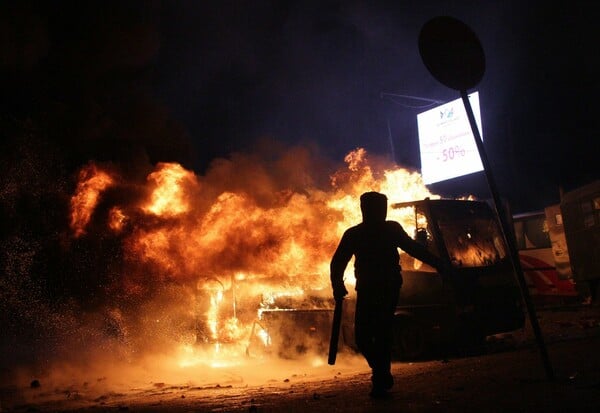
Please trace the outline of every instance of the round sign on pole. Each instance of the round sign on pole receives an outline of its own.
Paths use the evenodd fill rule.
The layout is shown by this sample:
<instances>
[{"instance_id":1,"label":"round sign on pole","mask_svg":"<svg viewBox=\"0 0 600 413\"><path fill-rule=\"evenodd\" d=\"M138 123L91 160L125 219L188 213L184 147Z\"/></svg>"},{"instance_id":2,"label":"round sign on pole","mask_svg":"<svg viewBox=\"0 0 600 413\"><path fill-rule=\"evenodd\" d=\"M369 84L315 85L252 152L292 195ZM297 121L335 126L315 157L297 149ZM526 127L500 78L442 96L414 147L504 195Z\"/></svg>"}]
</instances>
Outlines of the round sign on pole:
<instances>
[{"instance_id":1,"label":"round sign on pole","mask_svg":"<svg viewBox=\"0 0 600 413\"><path fill-rule=\"evenodd\" d=\"M427 21L420 32L418 43L420 55L429 72L441 83L450 88L461 91L465 91L477 85L482 78L485 71L485 55L479 39L469 26L453 17L445 16L440 16Z\"/></svg>"}]
</instances>

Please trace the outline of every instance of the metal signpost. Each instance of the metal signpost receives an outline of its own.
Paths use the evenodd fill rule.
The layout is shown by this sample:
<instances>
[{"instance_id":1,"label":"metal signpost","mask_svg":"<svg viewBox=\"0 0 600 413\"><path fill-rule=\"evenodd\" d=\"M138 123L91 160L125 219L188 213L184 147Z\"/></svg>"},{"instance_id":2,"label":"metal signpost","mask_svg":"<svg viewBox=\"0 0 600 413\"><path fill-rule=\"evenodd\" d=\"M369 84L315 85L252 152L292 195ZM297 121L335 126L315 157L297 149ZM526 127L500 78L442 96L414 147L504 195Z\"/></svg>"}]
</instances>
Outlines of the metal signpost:
<instances>
[{"instance_id":1,"label":"metal signpost","mask_svg":"<svg viewBox=\"0 0 600 413\"><path fill-rule=\"evenodd\" d=\"M432 19L424 25L419 36L419 50L423 61L428 70L438 81L446 86L459 91L464 104L471 128L481 159L498 218L501 224L504 240L509 248L511 260L517 277L533 331L538 345L548 380L554 380L554 374L540 328L533 303L526 284L518 253L492 173L490 166L468 97L467 90L478 84L485 71L485 58L482 46L474 32L464 23L454 18L446 16L441 16Z\"/></svg>"}]
</instances>

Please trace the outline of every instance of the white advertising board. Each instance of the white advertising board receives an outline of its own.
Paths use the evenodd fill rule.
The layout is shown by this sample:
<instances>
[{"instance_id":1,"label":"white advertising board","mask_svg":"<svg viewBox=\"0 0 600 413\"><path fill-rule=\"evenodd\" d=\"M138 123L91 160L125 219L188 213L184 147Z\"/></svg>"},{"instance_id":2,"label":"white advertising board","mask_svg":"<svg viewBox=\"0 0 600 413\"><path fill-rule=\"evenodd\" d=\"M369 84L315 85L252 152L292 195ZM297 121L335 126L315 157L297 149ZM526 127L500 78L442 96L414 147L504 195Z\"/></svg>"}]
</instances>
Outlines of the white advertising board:
<instances>
[{"instance_id":1,"label":"white advertising board","mask_svg":"<svg viewBox=\"0 0 600 413\"><path fill-rule=\"evenodd\" d=\"M430 184L484 170L462 100L460 98L424 112L417 115L418 130L421 162L421 173L425 184ZM478 91L468 95L468 96L480 134L483 139Z\"/></svg>"}]
</instances>

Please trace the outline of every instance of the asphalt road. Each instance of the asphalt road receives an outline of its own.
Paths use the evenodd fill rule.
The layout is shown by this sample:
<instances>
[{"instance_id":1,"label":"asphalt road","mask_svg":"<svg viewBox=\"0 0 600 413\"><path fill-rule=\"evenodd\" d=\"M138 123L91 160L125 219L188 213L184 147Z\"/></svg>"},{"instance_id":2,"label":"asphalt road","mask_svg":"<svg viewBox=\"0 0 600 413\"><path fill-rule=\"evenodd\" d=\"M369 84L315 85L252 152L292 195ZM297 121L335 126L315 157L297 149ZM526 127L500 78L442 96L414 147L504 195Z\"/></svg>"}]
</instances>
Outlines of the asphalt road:
<instances>
[{"instance_id":1,"label":"asphalt road","mask_svg":"<svg viewBox=\"0 0 600 413\"><path fill-rule=\"evenodd\" d=\"M271 378L258 383L236 382L199 386L194 386L184 382L158 383L124 392L107 392L97 397L87 398L75 389L54 389L45 393L56 397L31 397L38 389L27 389L29 396L17 402L5 388L2 394L4 411L26 412L41 411L113 412L118 411L147 412L422 412L531 412L598 411L600 406L600 306L582 306L537 311L555 380L549 380L529 324L522 330L488 340L485 354L408 363L399 361L392 366L396 384L389 399L373 400L368 397L370 373L364 366L352 369L344 368L344 357L354 357L341 354L337 366L324 366L321 374L296 374L284 368L272 369L266 377Z\"/></svg>"}]
</instances>

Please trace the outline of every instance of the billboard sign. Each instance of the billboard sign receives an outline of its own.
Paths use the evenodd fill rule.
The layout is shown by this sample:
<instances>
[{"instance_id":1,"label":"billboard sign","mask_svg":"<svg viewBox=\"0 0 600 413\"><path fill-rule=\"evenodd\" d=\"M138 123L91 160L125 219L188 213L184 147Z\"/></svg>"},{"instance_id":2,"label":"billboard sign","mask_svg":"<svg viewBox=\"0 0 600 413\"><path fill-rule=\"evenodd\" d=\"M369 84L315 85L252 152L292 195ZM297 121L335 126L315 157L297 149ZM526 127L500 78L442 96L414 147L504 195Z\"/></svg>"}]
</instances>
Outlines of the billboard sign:
<instances>
[{"instance_id":1,"label":"billboard sign","mask_svg":"<svg viewBox=\"0 0 600 413\"><path fill-rule=\"evenodd\" d=\"M462 99L455 100L418 114L417 118L421 163L421 172L425 184L430 184L481 171L483 167ZM480 134L483 139L478 91L468 95Z\"/></svg>"}]
</instances>

